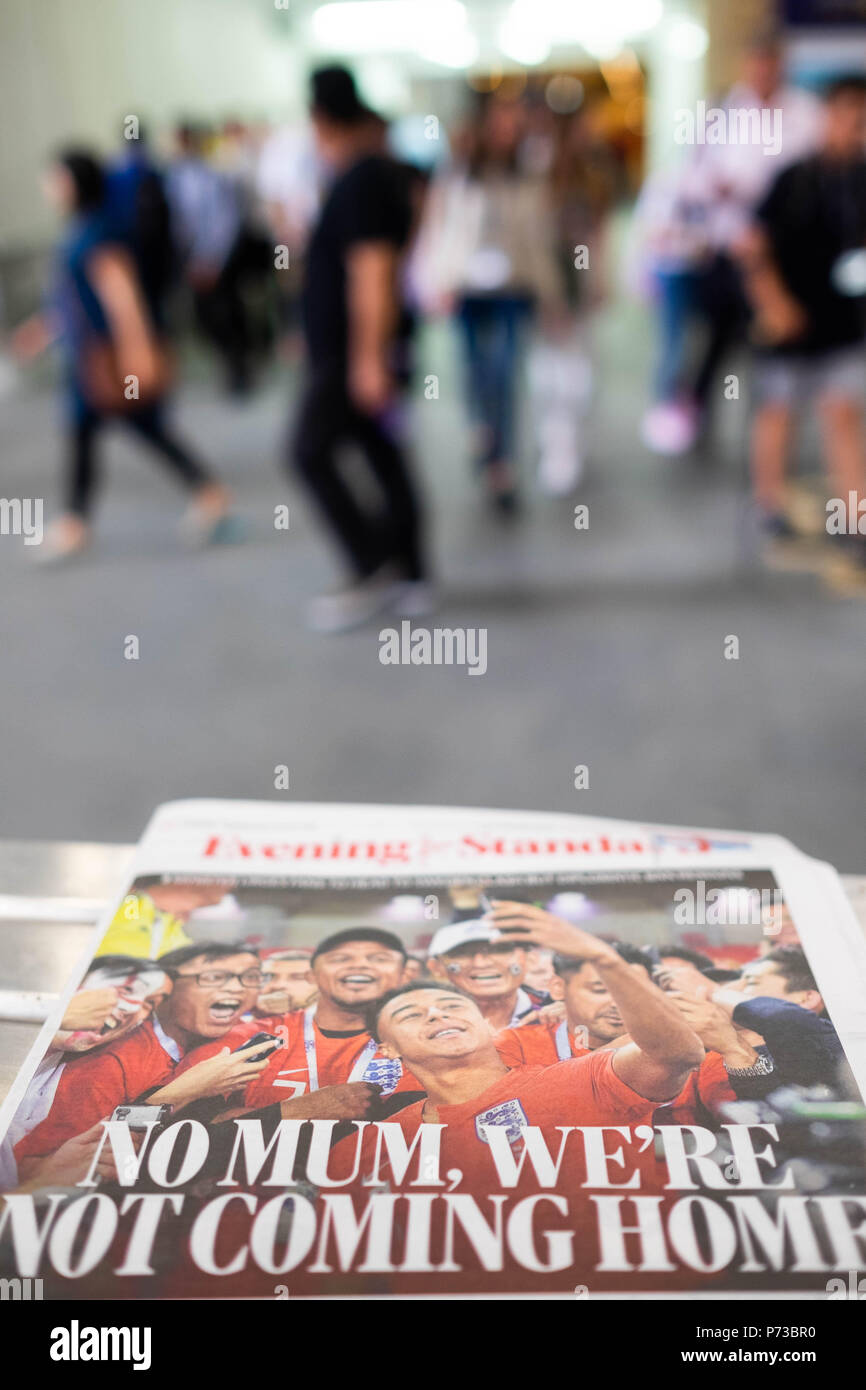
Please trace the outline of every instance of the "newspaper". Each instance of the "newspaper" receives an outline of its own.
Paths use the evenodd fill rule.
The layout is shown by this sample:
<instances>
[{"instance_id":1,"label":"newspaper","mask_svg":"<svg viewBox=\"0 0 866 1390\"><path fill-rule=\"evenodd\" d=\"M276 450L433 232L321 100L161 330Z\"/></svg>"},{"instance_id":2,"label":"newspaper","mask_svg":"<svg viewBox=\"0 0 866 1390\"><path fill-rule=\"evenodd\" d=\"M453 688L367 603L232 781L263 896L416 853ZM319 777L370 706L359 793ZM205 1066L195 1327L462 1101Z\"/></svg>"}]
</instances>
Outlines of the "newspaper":
<instances>
[{"instance_id":1,"label":"newspaper","mask_svg":"<svg viewBox=\"0 0 866 1390\"><path fill-rule=\"evenodd\" d=\"M0 1275L38 1283L44 1299L526 1297L843 1298L865 1257L866 942L833 870L773 836L500 810L198 801L164 804L147 827L132 868L0 1112Z\"/></svg>"}]
</instances>

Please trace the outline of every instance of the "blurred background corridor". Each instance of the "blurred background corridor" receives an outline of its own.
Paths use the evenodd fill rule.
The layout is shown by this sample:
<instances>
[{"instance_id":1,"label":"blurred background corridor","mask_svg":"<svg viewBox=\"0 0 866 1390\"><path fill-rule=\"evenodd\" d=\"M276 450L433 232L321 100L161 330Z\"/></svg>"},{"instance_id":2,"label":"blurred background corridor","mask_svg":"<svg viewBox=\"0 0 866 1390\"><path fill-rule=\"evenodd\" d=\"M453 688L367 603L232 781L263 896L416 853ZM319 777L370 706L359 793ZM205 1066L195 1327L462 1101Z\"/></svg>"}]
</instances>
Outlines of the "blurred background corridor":
<instances>
[{"instance_id":1,"label":"blurred background corridor","mask_svg":"<svg viewBox=\"0 0 866 1390\"><path fill-rule=\"evenodd\" d=\"M853 4L703 0L512 0L289 0L157 0L8 7L0 18L0 497L45 499L44 545L0 534L0 650L3 662L0 837L133 840L158 801L197 796L512 806L779 832L846 871L863 870L865 587L859 556L826 557L822 444L808 411L781 510L749 485L752 359L748 332L731 332L704 386L683 384L721 322L698 291L719 248L720 185L699 194L706 150L678 137L678 117L769 71L817 106L822 85L841 73L866 75L866 30ZM408 315L393 426L421 495L430 566L400 578L432 584L429 608L366 608L378 570L357 575L351 620L310 617L310 599L335 584L335 550L290 443L305 389L302 291L312 234L328 195L322 132L358 131L374 112L384 120L373 132L407 176L413 218L400 264L401 311ZM121 202L124 188L156 188L171 224L172 266L150 286L143 221L128 224L141 295L174 359L169 443L178 477L151 465L144 428L100 431L98 474L84 478L81 407L72 427L58 360L29 351L20 327L44 305L62 232L43 177L59 151L87 154ZM406 616L422 626L487 630L487 670L382 665L379 632ZM320 91L320 127L311 131L309 74L326 63L351 69L360 98ZM79 227L90 164L65 161ZM483 357L492 303L511 359ZM470 251L466 212L475 190L486 231ZM364 499L370 484L350 448L345 475ZM690 292L687 322L674 326L672 287ZM500 186L508 188L498 241L490 230ZM181 480L195 488L183 530ZM186 451L209 475L184 478ZM529 232L517 252L518 206Z\"/></svg>"}]
</instances>

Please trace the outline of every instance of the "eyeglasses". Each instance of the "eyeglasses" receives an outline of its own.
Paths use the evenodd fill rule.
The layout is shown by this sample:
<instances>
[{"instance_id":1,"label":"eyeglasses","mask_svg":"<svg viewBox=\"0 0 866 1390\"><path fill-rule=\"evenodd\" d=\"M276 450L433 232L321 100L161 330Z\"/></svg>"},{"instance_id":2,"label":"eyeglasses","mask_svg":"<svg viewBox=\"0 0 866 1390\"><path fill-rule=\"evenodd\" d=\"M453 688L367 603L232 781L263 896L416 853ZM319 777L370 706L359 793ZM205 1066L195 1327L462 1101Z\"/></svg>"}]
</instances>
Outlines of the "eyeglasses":
<instances>
[{"instance_id":1,"label":"eyeglasses","mask_svg":"<svg viewBox=\"0 0 866 1390\"><path fill-rule=\"evenodd\" d=\"M221 970L208 970L198 973L179 972L174 978L194 980L199 986L210 988L218 988L226 985L233 980L237 979L243 987L257 987L261 985L264 977L261 970L256 968L250 968L240 973Z\"/></svg>"}]
</instances>

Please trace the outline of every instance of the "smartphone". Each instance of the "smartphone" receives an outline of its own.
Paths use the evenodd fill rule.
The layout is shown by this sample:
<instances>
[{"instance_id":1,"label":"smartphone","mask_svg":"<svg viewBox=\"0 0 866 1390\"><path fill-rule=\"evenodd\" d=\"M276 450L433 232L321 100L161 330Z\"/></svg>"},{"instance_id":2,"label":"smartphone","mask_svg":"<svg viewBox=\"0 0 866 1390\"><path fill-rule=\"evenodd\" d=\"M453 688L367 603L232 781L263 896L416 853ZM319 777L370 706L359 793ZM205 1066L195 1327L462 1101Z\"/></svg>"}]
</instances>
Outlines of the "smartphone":
<instances>
[{"instance_id":1,"label":"smartphone","mask_svg":"<svg viewBox=\"0 0 866 1390\"><path fill-rule=\"evenodd\" d=\"M130 1104L117 1106L110 1117L112 1121L118 1121L126 1124L130 1129L144 1131L156 1124L166 1124L173 1112L173 1106L167 1105Z\"/></svg>"},{"instance_id":2,"label":"smartphone","mask_svg":"<svg viewBox=\"0 0 866 1390\"><path fill-rule=\"evenodd\" d=\"M268 1047L254 1054L247 1060L256 1061L269 1057L273 1051L282 1046L282 1040L276 1036L265 1031L260 1031L244 1042L233 1051L238 1052L245 1051L251 1048L260 1046L264 1043L274 1043L275 1047Z\"/></svg>"}]
</instances>

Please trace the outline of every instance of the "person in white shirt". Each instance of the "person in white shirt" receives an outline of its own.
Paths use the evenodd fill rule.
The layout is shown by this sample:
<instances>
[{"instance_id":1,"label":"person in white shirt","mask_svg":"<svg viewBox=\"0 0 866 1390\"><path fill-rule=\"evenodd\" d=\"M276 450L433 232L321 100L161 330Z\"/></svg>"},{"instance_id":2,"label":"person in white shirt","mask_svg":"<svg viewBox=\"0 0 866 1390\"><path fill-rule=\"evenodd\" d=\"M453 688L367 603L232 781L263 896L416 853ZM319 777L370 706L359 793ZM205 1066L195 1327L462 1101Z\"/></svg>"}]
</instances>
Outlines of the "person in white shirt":
<instances>
[{"instance_id":1,"label":"person in white shirt","mask_svg":"<svg viewBox=\"0 0 866 1390\"><path fill-rule=\"evenodd\" d=\"M716 106L705 104L706 127L689 168L690 197L703 203L702 231L710 254L698 288L700 310L707 323L706 342L687 391L692 443L702 430L721 365L733 346L744 337L748 311L736 262L737 248L750 227L752 214L782 169L817 149L822 129L821 104L813 95L784 81L783 52L779 37L773 32L754 37L744 53L742 77Z\"/></svg>"},{"instance_id":2,"label":"person in white shirt","mask_svg":"<svg viewBox=\"0 0 866 1390\"><path fill-rule=\"evenodd\" d=\"M250 329L243 294L243 207L237 181L211 165L204 155L204 132L191 125L181 125L175 135L179 153L166 174L166 192L171 212L173 234L185 279L191 289L197 321L204 336L211 341L224 362L228 390L239 395L249 388L251 377L251 352Z\"/></svg>"},{"instance_id":3,"label":"person in white shirt","mask_svg":"<svg viewBox=\"0 0 866 1390\"><path fill-rule=\"evenodd\" d=\"M475 467L490 505L499 512L512 514L518 506L516 459L518 451L518 369L529 328L541 320L549 337L559 344L571 323L565 308L565 285L557 259L554 211L547 181L524 169L520 156L525 129L525 110L518 102L490 101L483 105L463 131L454 133L455 163L433 178L414 254L413 273L420 303L430 313L453 313L463 341L467 403L475 437Z\"/></svg>"}]
</instances>

